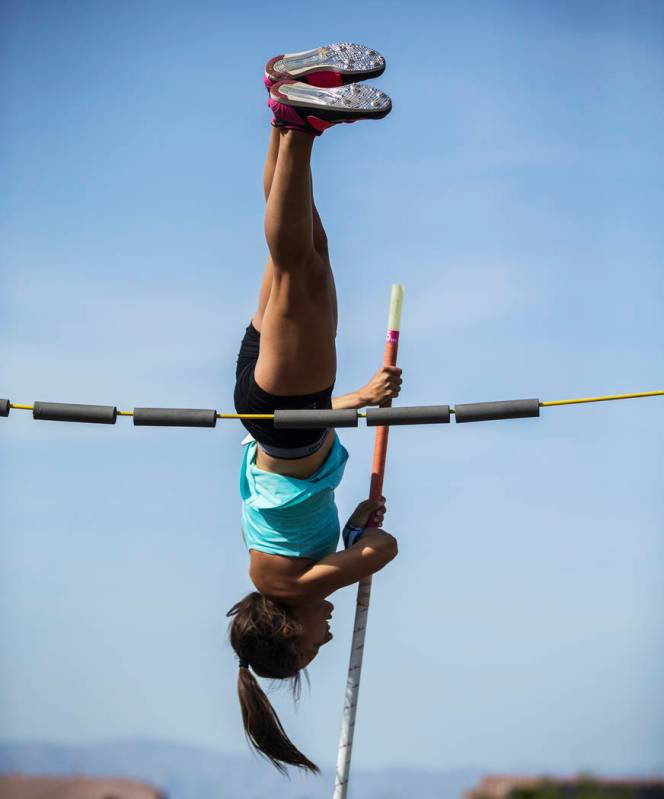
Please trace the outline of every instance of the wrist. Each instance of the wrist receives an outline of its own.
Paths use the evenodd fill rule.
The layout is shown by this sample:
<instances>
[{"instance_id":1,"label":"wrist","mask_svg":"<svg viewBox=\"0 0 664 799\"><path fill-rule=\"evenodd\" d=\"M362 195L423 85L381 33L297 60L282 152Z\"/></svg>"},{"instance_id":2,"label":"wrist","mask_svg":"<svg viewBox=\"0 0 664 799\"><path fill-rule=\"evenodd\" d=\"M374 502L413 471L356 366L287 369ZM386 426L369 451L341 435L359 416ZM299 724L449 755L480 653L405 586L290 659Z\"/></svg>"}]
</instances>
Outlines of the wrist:
<instances>
[{"instance_id":1,"label":"wrist","mask_svg":"<svg viewBox=\"0 0 664 799\"><path fill-rule=\"evenodd\" d=\"M362 408L371 404L371 398L368 391L367 392L366 387L363 387L354 392L355 399L357 408Z\"/></svg>"},{"instance_id":2,"label":"wrist","mask_svg":"<svg viewBox=\"0 0 664 799\"><path fill-rule=\"evenodd\" d=\"M349 520L345 525L343 529L346 530L353 529L357 529L364 530L366 525L355 523L353 521Z\"/></svg>"},{"instance_id":3,"label":"wrist","mask_svg":"<svg viewBox=\"0 0 664 799\"><path fill-rule=\"evenodd\" d=\"M333 409L358 409L362 407L366 404L362 399L360 392L351 392L351 393L337 397L332 398L332 405Z\"/></svg>"},{"instance_id":4,"label":"wrist","mask_svg":"<svg viewBox=\"0 0 664 799\"><path fill-rule=\"evenodd\" d=\"M349 520L346 524L343 529L342 535L345 548L348 549L361 538L364 532L364 527L359 525L352 525Z\"/></svg>"}]
</instances>

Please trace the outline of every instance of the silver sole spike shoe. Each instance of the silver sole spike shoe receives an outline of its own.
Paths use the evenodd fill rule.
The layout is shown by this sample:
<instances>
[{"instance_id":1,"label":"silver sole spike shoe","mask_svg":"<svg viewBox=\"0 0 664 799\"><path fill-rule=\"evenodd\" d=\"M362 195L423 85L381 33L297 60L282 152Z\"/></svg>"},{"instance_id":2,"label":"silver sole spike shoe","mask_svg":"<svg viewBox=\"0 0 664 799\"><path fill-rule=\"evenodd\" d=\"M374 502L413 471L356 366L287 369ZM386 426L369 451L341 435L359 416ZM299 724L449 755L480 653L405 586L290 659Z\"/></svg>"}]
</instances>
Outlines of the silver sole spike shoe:
<instances>
[{"instance_id":1,"label":"silver sole spike shoe","mask_svg":"<svg viewBox=\"0 0 664 799\"><path fill-rule=\"evenodd\" d=\"M332 44L306 51L277 56L269 60L265 68L266 80L275 81L286 79L293 79L320 86L329 87L339 86L360 80L371 79L380 76L385 69L385 58L378 52L363 45L345 42Z\"/></svg>"},{"instance_id":2,"label":"silver sole spike shoe","mask_svg":"<svg viewBox=\"0 0 664 799\"><path fill-rule=\"evenodd\" d=\"M272 87L270 93L271 99L281 104L292 107L303 115L312 115L328 122L352 121L362 119L379 119L385 117L392 109L391 99L387 94L371 85L360 83L354 83L339 87L325 88L312 86L301 82L287 80L279 82Z\"/></svg>"}]
</instances>

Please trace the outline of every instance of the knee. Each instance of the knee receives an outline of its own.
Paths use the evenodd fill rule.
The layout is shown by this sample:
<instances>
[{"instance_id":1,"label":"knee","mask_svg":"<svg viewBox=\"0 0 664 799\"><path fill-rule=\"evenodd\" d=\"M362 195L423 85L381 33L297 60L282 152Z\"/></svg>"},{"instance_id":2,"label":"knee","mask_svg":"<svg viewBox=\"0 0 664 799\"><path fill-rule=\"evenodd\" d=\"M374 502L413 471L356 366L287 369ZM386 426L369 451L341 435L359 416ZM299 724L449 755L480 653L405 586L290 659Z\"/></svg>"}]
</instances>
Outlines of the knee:
<instances>
[{"instance_id":1,"label":"knee","mask_svg":"<svg viewBox=\"0 0 664 799\"><path fill-rule=\"evenodd\" d=\"M291 253L288 257L284 257L279 260L273 260L275 268L275 275L286 276L288 275L301 286L305 286L310 282L316 285L327 280L330 273L330 267L328 261L315 250L309 250L299 254Z\"/></svg>"},{"instance_id":2,"label":"knee","mask_svg":"<svg viewBox=\"0 0 664 799\"><path fill-rule=\"evenodd\" d=\"M314 257L311 258L309 271L310 279L315 287L321 286L321 288L328 285L331 272L330 265L325 253L321 253L316 249Z\"/></svg>"},{"instance_id":3,"label":"knee","mask_svg":"<svg viewBox=\"0 0 664 799\"><path fill-rule=\"evenodd\" d=\"M309 293L313 296L324 298L325 302L327 302L329 295L331 275L331 270L327 256L316 251L316 256L311 259L307 276L307 285Z\"/></svg>"},{"instance_id":4,"label":"knee","mask_svg":"<svg viewBox=\"0 0 664 799\"><path fill-rule=\"evenodd\" d=\"M310 261L319 256L311 240L307 241L303 237L296 234L290 234L276 239L268 239L268 244L271 257L276 266L285 272L301 272L306 270Z\"/></svg>"},{"instance_id":5,"label":"knee","mask_svg":"<svg viewBox=\"0 0 664 799\"><path fill-rule=\"evenodd\" d=\"M297 304L304 299L314 302L318 299L327 301L329 295L330 277L330 268L326 259L317 253L313 253L309 257L301 259L291 259L285 267L275 262L275 270L272 289L285 298L289 298Z\"/></svg>"},{"instance_id":6,"label":"knee","mask_svg":"<svg viewBox=\"0 0 664 799\"><path fill-rule=\"evenodd\" d=\"M314 249L319 255L327 260L329 256L328 252L328 239L324 230L320 229L315 231L314 238Z\"/></svg>"}]
</instances>

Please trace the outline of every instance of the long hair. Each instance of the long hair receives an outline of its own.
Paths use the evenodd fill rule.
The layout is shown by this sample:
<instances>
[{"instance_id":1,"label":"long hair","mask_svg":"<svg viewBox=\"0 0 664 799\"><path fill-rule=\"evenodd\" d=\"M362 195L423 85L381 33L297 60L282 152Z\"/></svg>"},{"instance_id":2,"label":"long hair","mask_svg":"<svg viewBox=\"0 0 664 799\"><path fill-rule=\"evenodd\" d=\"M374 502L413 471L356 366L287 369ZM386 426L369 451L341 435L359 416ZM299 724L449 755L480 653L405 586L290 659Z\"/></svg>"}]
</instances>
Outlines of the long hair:
<instances>
[{"instance_id":1,"label":"long hair","mask_svg":"<svg viewBox=\"0 0 664 799\"><path fill-rule=\"evenodd\" d=\"M302 626L288 613L287 608L256 592L251 592L229 610L226 616L233 617L229 627L230 644L240 659L237 686L246 738L251 746L260 754L264 756L284 775L288 764L318 774L319 768L296 748L286 734L278 716L249 667L259 676L274 679L290 679L294 700L300 696L300 653L297 643L297 636Z\"/></svg>"}]
</instances>

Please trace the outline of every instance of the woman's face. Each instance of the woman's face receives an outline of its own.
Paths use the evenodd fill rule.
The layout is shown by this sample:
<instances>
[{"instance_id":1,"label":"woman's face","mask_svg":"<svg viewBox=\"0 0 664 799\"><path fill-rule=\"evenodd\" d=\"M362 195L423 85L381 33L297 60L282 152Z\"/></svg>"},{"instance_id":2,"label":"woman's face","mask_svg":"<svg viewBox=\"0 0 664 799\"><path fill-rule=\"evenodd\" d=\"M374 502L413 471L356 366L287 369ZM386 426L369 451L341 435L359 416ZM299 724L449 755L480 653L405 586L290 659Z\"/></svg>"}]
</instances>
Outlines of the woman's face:
<instances>
[{"instance_id":1,"label":"woman's face","mask_svg":"<svg viewBox=\"0 0 664 799\"><path fill-rule=\"evenodd\" d=\"M302 631L298 636L298 640L302 654L301 668L306 667L317 655L320 647L332 640L333 636L328 621L331 617L334 607L332 603L326 600L322 600L312 603L298 606L292 609L292 615L302 626Z\"/></svg>"}]
</instances>

